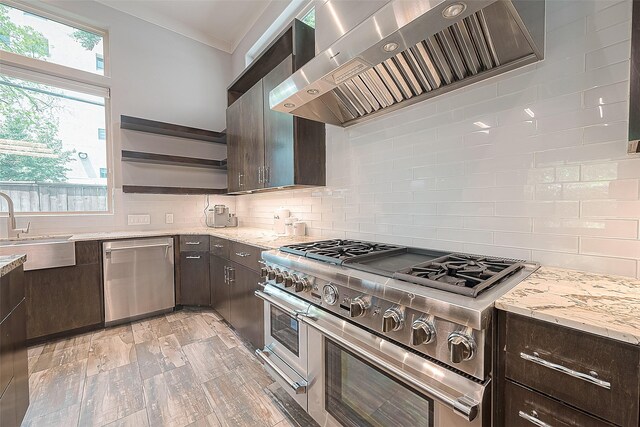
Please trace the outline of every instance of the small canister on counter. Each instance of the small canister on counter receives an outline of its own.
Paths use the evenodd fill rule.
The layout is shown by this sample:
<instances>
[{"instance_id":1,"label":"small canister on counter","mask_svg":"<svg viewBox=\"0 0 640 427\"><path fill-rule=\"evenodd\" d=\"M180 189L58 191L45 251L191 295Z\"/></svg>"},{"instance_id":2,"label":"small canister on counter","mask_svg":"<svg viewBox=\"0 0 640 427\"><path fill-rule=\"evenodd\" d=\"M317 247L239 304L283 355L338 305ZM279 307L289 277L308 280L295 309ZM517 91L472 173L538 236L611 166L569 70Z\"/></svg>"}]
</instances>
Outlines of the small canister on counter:
<instances>
[{"instance_id":1,"label":"small canister on counter","mask_svg":"<svg viewBox=\"0 0 640 427\"><path fill-rule=\"evenodd\" d=\"M306 223L301 221L297 221L293 223L294 235L297 236L305 236L306 234Z\"/></svg>"},{"instance_id":2,"label":"small canister on counter","mask_svg":"<svg viewBox=\"0 0 640 427\"><path fill-rule=\"evenodd\" d=\"M294 234L294 223L298 221L298 219L294 217L288 217L290 218L285 218L285 235L289 236L293 236Z\"/></svg>"}]
</instances>

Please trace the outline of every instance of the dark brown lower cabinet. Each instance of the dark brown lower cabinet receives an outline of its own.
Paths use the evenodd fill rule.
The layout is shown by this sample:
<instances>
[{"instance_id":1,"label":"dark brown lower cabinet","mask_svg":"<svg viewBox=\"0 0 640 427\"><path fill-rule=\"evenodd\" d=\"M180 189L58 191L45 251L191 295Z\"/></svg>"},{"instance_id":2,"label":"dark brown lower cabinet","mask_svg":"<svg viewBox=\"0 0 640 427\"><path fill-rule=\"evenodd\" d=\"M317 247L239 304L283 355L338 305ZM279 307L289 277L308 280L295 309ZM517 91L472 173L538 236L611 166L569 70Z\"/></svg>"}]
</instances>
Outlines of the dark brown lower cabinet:
<instances>
[{"instance_id":1,"label":"dark brown lower cabinet","mask_svg":"<svg viewBox=\"0 0 640 427\"><path fill-rule=\"evenodd\" d=\"M204 306L211 306L210 288L209 252L199 252L180 252L180 269L181 305Z\"/></svg>"},{"instance_id":2,"label":"dark brown lower cabinet","mask_svg":"<svg viewBox=\"0 0 640 427\"><path fill-rule=\"evenodd\" d=\"M87 329L100 326L104 323L103 308L103 295L101 275L101 250L99 241L90 241L86 242L76 242L76 266L29 271L25 272L27 327L27 339L32 340L40 340L52 335Z\"/></svg>"},{"instance_id":3,"label":"dark brown lower cabinet","mask_svg":"<svg viewBox=\"0 0 640 427\"><path fill-rule=\"evenodd\" d=\"M20 425L27 410L29 403L28 363L26 339L26 308L24 296L24 276L22 266L0 278L0 298L12 294L9 300L13 300L11 304L3 303L0 312L0 427L16 427ZM21 296L18 300L16 295Z\"/></svg>"},{"instance_id":4,"label":"dark brown lower cabinet","mask_svg":"<svg viewBox=\"0 0 640 427\"><path fill-rule=\"evenodd\" d=\"M212 255L210 258L210 277L211 299L211 305L225 320L229 321L230 317L230 309L229 305L230 291L230 287L227 281L226 271L229 267L230 261L221 257Z\"/></svg>"},{"instance_id":5,"label":"dark brown lower cabinet","mask_svg":"<svg viewBox=\"0 0 640 427\"><path fill-rule=\"evenodd\" d=\"M263 311L264 304L262 300L255 296L254 292L258 289L259 285L260 277L258 273L246 267L234 262L230 262L230 287L230 296L229 300L230 314L229 322L243 338L247 340L256 348L262 348L264 345L264 328Z\"/></svg>"},{"instance_id":6,"label":"dark brown lower cabinet","mask_svg":"<svg viewBox=\"0 0 640 427\"><path fill-rule=\"evenodd\" d=\"M576 426L615 425L625 427L638 427L640 420L640 347L551 323L509 313L499 312L498 317L498 365L496 369L496 379L498 386L496 409L496 425L513 426L535 424L537 417L547 425Z\"/></svg>"}]
</instances>

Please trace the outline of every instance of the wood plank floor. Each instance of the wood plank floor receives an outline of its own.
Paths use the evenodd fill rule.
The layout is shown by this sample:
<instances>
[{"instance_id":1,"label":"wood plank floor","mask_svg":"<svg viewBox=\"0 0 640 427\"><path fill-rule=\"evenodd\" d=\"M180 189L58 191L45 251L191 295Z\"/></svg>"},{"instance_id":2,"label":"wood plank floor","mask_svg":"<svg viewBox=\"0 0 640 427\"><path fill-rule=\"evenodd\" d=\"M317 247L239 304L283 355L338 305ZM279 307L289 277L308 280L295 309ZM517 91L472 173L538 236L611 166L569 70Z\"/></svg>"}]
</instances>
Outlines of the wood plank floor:
<instances>
[{"instance_id":1,"label":"wood plank floor","mask_svg":"<svg viewBox=\"0 0 640 427\"><path fill-rule=\"evenodd\" d=\"M194 427L217 426L259 426L270 427L309 426L315 424L265 372L250 350L220 318L218 314L209 310L183 310L177 312L29 348L30 405L22 426L123 426L140 427L145 426Z\"/></svg>"}]
</instances>

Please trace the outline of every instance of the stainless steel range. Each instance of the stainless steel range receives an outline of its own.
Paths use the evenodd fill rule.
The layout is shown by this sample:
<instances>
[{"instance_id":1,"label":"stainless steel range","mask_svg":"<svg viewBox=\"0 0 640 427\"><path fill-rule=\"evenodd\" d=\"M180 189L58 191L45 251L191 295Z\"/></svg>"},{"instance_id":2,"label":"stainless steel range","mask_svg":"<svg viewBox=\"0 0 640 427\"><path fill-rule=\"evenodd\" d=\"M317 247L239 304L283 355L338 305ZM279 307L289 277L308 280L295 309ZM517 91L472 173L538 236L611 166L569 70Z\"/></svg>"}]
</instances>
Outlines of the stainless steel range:
<instances>
[{"instance_id":1,"label":"stainless steel range","mask_svg":"<svg viewBox=\"0 0 640 427\"><path fill-rule=\"evenodd\" d=\"M255 293L265 301L265 348L256 352L263 363L286 387L304 409L321 425L374 426L486 426L491 424L491 376L494 348L494 301L537 269L537 264L504 258L445 252L350 240L328 240L318 242L287 246L263 253L264 289Z\"/></svg>"}]
</instances>

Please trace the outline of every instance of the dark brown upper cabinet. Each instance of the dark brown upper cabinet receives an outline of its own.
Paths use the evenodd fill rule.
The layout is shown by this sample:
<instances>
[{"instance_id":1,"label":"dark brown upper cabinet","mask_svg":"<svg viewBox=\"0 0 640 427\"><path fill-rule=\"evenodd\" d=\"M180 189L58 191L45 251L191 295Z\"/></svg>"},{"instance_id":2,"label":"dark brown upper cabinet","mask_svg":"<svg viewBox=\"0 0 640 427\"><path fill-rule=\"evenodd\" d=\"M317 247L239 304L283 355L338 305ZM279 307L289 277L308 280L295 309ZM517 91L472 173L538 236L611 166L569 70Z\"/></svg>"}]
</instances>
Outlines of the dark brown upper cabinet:
<instances>
[{"instance_id":1,"label":"dark brown upper cabinet","mask_svg":"<svg viewBox=\"0 0 640 427\"><path fill-rule=\"evenodd\" d=\"M228 192L238 194L255 191L308 186L324 186L326 181L325 155L325 124L274 111L269 108L269 92L314 56L315 52L314 30L299 20L295 20L228 88L227 129L228 159Z\"/></svg>"}]
</instances>

